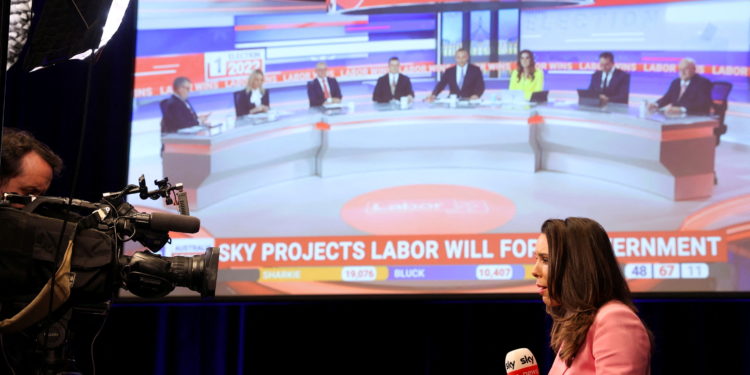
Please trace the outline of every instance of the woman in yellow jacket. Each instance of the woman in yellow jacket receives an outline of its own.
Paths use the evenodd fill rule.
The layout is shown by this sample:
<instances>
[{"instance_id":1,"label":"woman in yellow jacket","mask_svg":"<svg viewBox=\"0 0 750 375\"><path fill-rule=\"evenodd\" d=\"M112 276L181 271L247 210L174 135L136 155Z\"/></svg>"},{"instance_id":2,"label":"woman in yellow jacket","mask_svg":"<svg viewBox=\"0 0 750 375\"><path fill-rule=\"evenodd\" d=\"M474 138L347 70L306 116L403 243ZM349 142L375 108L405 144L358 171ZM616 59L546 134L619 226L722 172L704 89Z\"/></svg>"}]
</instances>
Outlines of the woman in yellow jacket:
<instances>
[{"instance_id":1,"label":"woman in yellow jacket","mask_svg":"<svg viewBox=\"0 0 750 375\"><path fill-rule=\"evenodd\" d=\"M528 100L531 98L533 92L542 91L544 84L544 73L542 70L535 67L535 61L533 53L528 50L523 50L518 54L517 68L511 74L509 86L509 90L523 90L525 99Z\"/></svg>"}]
</instances>

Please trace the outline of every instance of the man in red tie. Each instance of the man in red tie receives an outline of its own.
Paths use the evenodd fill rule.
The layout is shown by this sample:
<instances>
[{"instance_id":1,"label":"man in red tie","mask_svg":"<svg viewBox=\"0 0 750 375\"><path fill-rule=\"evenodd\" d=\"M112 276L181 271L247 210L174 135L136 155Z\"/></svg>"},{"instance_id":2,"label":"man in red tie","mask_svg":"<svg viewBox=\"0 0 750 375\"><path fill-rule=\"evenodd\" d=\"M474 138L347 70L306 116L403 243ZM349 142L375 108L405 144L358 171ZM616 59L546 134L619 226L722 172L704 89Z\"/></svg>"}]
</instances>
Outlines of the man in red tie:
<instances>
[{"instance_id":1,"label":"man in red tie","mask_svg":"<svg viewBox=\"0 0 750 375\"><path fill-rule=\"evenodd\" d=\"M709 114L712 104L711 94L712 84L708 79L696 73L696 65L694 60L690 58L684 58L679 64L679 78L673 80L666 94L654 103L649 104L650 110L655 110L657 107L662 109L669 114L679 114L684 113L698 115L702 115Z\"/></svg>"},{"instance_id":2,"label":"man in red tie","mask_svg":"<svg viewBox=\"0 0 750 375\"><path fill-rule=\"evenodd\" d=\"M316 64L315 73L317 77L307 83L307 91L309 102L311 107L316 107L321 106L327 103L340 103L342 98L341 90L337 81L335 78L328 77L327 72L327 64L324 62L320 62Z\"/></svg>"}]
</instances>

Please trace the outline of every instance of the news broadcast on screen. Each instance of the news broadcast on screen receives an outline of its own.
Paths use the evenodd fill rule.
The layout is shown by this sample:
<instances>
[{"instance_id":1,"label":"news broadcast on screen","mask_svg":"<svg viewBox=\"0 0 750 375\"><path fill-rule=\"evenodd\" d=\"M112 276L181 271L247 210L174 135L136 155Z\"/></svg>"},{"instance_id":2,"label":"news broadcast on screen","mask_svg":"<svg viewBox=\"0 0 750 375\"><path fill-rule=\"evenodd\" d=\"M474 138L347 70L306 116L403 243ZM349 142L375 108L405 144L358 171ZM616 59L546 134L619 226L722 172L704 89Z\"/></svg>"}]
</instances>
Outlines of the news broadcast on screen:
<instances>
[{"instance_id":1,"label":"news broadcast on screen","mask_svg":"<svg viewBox=\"0 0 750 375\"><path fill-rule=\"evenodd\" d=\"M182 183L189 199L190 215L201 218L197 234L175 233L160 253L168 257L202 254L208 246L220 248L217 297L256 296L440 294L531 294L537 289L531 271L541 223L548 218L593 217L609 231L612 248L633 292L750 292L750 71L750 4L746 1L585 0L555 1L330 0L326 3L306 1L211 1L169 2L141 0L138 5L136 54L128 181L162 179ZM675 80L692 68L692 80L706 79L713 89L705 111L674 110L663 102ZM621 100L586 94L610 86L619 76L599 70L608 63L626 80ZM129 201L138 211L175 213L177 209L158 200ZM539 86L523 91L516 71L530 62Z\"/></svg>"}]
</instances>

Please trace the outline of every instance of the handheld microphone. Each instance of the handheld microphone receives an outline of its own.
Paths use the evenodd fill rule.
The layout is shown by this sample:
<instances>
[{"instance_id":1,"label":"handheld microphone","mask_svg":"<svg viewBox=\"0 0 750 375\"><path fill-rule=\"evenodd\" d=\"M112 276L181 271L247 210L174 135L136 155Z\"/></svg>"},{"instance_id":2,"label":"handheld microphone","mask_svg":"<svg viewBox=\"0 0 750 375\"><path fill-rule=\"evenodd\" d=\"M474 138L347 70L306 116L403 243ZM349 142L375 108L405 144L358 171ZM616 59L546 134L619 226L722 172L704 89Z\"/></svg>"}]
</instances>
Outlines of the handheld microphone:
<instances>
[{"instance_id":1,"label":"handheld microphone","mask_svg":"<svg viewBox=\"0 0 750 375\"><path fill-rule=\"evenodd\" d=\"M505 361L505 366L507 375L538 375L540 374L536 359L528 348L520 348L507 353Z\"/></svg>"}]
</instances>

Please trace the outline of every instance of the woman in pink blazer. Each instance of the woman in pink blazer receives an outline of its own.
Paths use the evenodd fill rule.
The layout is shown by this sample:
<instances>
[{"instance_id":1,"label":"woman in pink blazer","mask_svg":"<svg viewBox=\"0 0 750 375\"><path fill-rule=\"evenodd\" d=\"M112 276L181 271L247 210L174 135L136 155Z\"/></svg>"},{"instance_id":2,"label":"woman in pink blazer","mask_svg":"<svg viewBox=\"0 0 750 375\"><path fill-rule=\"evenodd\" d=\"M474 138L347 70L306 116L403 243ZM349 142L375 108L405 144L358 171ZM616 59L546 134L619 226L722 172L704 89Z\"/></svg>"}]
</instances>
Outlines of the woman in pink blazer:
<instances>
[{"instance_id":1,"label":"woman in pink blazer","mask_svg":"<svg viewBox=\"0 0 750 375\"><path fill-rule=\"evenodd\" d=\"M564 220L550 219L543 224L536 250L536 263L531 272L537 280L536 284L553 322L551 334L551 346L557 354L549 375L584 375L591 374L650 375L651 335L637 315L637 311L631 300L630 291L617 263L607 233L596 221L585 218L569 218Z\"/></svg>"}]
</instances>

